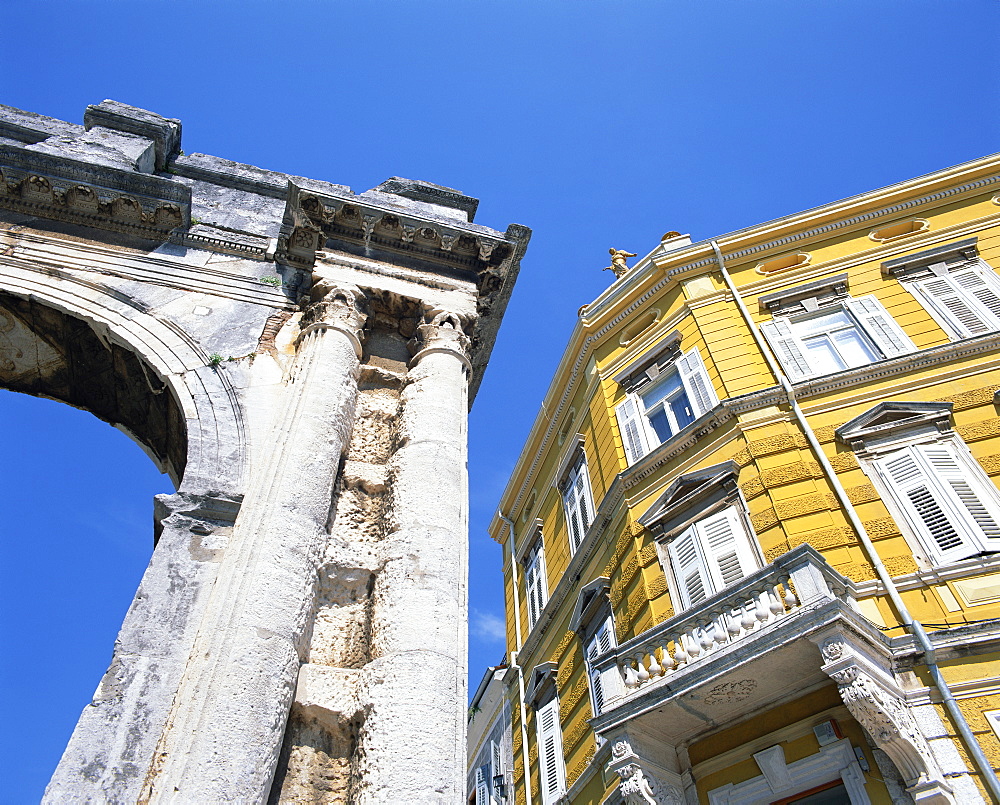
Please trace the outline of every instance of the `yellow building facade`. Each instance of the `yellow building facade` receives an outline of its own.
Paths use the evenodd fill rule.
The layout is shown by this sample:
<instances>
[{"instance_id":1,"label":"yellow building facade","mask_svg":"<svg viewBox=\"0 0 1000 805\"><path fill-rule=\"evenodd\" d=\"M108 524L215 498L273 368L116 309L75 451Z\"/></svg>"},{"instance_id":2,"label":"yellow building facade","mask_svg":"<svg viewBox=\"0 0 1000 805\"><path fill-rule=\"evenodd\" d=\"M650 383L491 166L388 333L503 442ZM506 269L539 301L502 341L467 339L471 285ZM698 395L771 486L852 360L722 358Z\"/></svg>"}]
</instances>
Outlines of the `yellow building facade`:
<instances>
[{"instance_id":1,"label":"yellow building facade","mask_svg":"<svg viewBox=\"0 0 1000 805\"><path fill-rule=\"evenodd\" d=\"M513 753L508 786L516 803L932 803L994 801L1000 752L1000 157L990 157L697 244L674 232L626 271L619 253L615 283L584 308L490 528L503 547Z\"/></svg>"}]
</instances>

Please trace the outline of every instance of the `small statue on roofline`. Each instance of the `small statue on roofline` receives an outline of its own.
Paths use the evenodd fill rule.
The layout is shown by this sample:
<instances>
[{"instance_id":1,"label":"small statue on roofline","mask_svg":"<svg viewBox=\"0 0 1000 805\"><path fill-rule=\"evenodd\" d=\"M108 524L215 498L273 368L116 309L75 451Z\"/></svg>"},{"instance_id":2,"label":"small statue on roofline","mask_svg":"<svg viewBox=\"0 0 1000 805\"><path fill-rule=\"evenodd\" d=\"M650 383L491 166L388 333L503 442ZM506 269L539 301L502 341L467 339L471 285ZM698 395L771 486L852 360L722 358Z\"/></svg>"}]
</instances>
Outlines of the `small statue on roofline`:
<instances>
[{"instance_id":1,"label":"small statue on roofline","mask_svg":"<svg viewBox=\"0 0 1000 805\"><path fill-rule=\"evenodd\" d=\"M605 268L604 270L612 270L616 279L624 276L630 270L626 263L627 258L636 256L636 254L621 250L610 248L609 253L612 257L612 265Z\"/></svg>"}]
</instances>

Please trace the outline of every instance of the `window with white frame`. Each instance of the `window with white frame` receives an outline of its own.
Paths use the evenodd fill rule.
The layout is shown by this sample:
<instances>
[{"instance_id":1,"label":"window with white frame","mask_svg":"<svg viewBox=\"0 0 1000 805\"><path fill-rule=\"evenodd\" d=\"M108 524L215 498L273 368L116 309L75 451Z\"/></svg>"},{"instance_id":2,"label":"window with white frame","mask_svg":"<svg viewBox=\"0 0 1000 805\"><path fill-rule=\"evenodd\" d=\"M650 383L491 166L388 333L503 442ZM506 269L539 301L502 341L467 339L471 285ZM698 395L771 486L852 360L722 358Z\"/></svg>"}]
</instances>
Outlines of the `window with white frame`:
<instances>
[{"instance_id":1,"label":"window with white frame","mask_svg":"<svg viewBox=\"0 0 1000 805\"><path fill-rule=\"evenodd\" d=\"M615 408L622 439L629 465L634 463L660 444L668 440L717 405L719 401L698 350L694 349L681 353L674 348L659 352L656 359L616 377L627 390L627 397ZM679 339L678 335L671 343L675 345Z\"/></svg>"},{"instance_id":2,"label":"window with white frame","mask_svg":"<svg viewBox=\"0 0 1000 805\"><path fill-rule=\"evenodd\" d=\"M585 537L594 516L594 506L585 456L581 444L575 451L572 459L560 482L559 487L563 500L571 548L574 553Z\"/></svg>"},{"instance_id":3,"label":"window with white frame","mask_svg":"<svg viewBox=\"0 0 1000 805\"><path fill-rule=\"evenodd\" d=\"M1000 493L958 435L951 431L950 403L881 403L837 430L838 438L850 444L858 455L862 467L876 482L890 511L907 533L914 536L928 561L933 565L947 564L981 554L1000 551Z\"/></svg>"},{"instance_id":4,"label":"window with white frame","mask_svg":"<svg viewBox=\"0 0 1000 805\"><path fill-rule=\"evenodd\" d=\"M617 696L622 692L619 686L622 677L614 664L602 670L597 661L617 646L613 616L610 599L610 579L602 576L581 587L570 623L570 629L578 635L583 643L584 655L587 667L593 714L598 715L604 710L607 700Z\"/></svg>"},{"instance_id":5,"label":"window with white frame","mask_svg":"<svg viewBox=\"0 0 1000 805\"><path fill-rule=\"evenodd\" d=\"M548 595L545 566L543 541L540 534L524 557L524 570L527 606L528 627L530 631L537 622L547 601Z\"/></svg>"},{"instance_id":6,"label":"window with white frame","mask_svg":"<svg viewBox=\"0 0 1000 805\"><path fill-rule=\"evenodd\" d=\"M761 324L761 329L785 372L792 381L830 374L915 351L915 346L875 296L870 295L854 298L847 295L847 274L762 296L760 305L774 314L772 320Z\"/></svg>"},{"instance_id":7,"label":"window with white frame","mask_svg":"<svg viewBox=\"0 0 1000 805\"><path fill-rule=\"evenodd\" d=\"M542 799L543 805L553 805L566 790L564 761L562 747L562 737L559 719L559 700L554 697L536 709L536 723Z\"/></svg>"},{"instance_id":8,"label":"window with white frame","mask_svg":"<svg viewBox=\"0 0 1000 805\"><path fill-rule=\"evenodd\" d=\"M661 562L670 583L672 598L678 611L691 608L762 567L760 551L753 536L744 504L738 490L738 467L731 461L679 476L638 521L654 534Z\"/></svg>"},{"instance_id":9,"label":"window with white frame","mask_svg":"<svg viewBox=\"0 0 1000 805\"><path fill-rule=\"evenodd\" d=\"M616 644L614 629L611 615L609 611L586 642L585 650L591 694L593 714L598 715L603 712L605 705L605 688L604 675L593 665L596 659L611 650Z\"/></svg>"},{"instance_id":10,"label":"window with white frame","mask_svg":"<svg viewBox=\"0 0 1000 805\"><path fill-rule=\"evenodd\" d=\"M666 544L675 582L679 591L683 610L693 607L726 587L736 583L759 567L751 547L749 534L740 511L733 507L726 508L699 520Z\"/></svg>"},{"instance_id":11,"label":"window with white frame","mask_svg":"<svg viewBox=\"0 0 1000 805\"><path fill-rule=\"evenodd\" d=\"M978 254L976 238L970 238L940 247L888 261L882 264L882 273L897 277L948 334L951 340L958 340L1000 330L1000 277Z\"/></svg>"}]
</instances>

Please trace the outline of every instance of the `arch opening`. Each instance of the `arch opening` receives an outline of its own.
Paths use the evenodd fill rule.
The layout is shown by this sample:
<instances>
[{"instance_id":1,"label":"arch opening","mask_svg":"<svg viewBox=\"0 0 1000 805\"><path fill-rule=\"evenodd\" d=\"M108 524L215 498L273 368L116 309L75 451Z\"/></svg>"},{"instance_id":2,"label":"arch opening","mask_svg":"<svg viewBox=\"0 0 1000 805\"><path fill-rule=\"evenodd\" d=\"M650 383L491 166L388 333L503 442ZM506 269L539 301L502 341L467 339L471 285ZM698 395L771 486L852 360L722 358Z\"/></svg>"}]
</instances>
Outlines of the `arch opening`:
<instances>
[{"instance_id":1,"label":"arch opening","mask_svg":"<svg viewBox=\"0 0 1000 805\"><path fill-rule=\"evenodd\" d=\"M149 364L134 352L112 340L107 330L48 306L32 298L22 298L0 290L0 387L30 395L54 399L85 410L125 432L143 449L161 471L168 474L176 487L180 487L187 456L187 432L182 408L166 382Z\"/></svg>"}]
</instances>

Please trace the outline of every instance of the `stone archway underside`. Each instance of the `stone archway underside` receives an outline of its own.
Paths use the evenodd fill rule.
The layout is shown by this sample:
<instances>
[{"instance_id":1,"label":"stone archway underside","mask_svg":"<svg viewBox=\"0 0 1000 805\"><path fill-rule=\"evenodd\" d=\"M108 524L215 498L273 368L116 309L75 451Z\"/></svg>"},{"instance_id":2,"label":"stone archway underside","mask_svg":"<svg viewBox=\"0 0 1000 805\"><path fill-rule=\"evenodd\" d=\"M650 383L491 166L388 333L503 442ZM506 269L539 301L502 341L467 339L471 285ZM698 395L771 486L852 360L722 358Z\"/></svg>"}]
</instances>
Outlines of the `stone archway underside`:
<instances>
[{"instance_id":1,"label":"stone archway underside","mask_svg":"<svg viewBox=\"0 0 1000 805\"><path fill-rule=\"evenodd\" d=\"M187 431L182 410L170 389L154 368L130 350L99 336L90 324L32 299L22 299L0 291L0 386L9 390L58 400L89 411L99 418L123 429L140 443L162 471L168 472L177 484L182 475L186 459Z\"/></svg>"}]
</instances>

